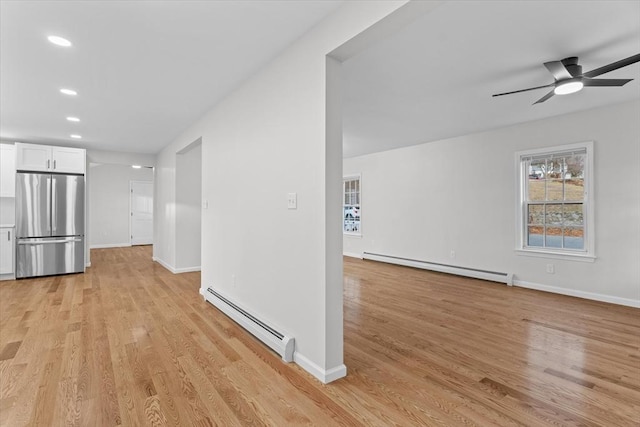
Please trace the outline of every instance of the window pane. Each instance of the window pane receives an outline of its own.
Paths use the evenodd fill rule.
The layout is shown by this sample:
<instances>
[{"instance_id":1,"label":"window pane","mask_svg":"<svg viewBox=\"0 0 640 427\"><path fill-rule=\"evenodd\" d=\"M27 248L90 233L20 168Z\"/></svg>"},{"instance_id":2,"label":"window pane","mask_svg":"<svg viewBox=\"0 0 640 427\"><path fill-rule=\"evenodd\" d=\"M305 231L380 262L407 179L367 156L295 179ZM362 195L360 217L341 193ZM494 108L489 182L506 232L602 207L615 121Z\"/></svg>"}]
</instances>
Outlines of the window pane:
<instances>
[{"instance_id":1,"label":"window pane","mask_svg":"<svg viewBox=\"0 0 640 427\"><path fill-rule=\"evenodd\" d=\"M560 201L564 200L564 180L561 178L557 178L562 174L554 172L553 177L547 180L547 200L552 201Z\"/></svg>"},{"instance_id":2,"label":"window pane","mask_svg":"<svg viewBox=\"0 0 640 427\"><path fill-rule=\"evenodd\" d=\"M547 247L562 248L562 228L558 227L547 227L546 229L545 242L545 246Z\"/></svg>"},{"instance_id":3,"label":"window pane","mask_svg":"<svg viewBox=\"0 0 640 427\"><path fill-rule=\"evenodd\" d=\"M360 201L360 183L359 179L350 179L348 180L344 180L343 209L343 232L358 233L360 232L360 209L359 205Z\"/></svg>"},{"instance_id":4,"label":"window pane","mask_svg":"<svg viewBox=\"0 0 640 427\"><path fill-rule=\"evenodd\" d=\"M528 180L528 200L533 201L541 201L545 200L545 179L544 171L546 167L544 159L541 161L537 160L530 162L528 167L529 171Z\"/></svg>"},{"instance_id":5,"label":"window pane","mask_svg":"<svg viewBox=\"0 0 640 427\"><path fill-rule=\"evenodd\" d=\"M546 209L545 224L550 225L563 225L563 205L546 204Z\"/></svg>"},{"instance_id":6,"label":"window pane","mask_svg":"<svg viewBox=\"0 0 640 427\"><path fill-rule=\"evenodd\" d=\"M570 179L584 179L584 172L585 154L577 154L565 158L567 178Z\"/></svg>"},{"instance_id":7,"label":"window pane","mask_svg":"<svg viewBox=\"0 0 640 427\"><path fill-rule=\"evenodd\" d=\"M543 245L543 236L544 226L528 226L527 246L542 247Z\"/></svg>"},{"instance_id":8,"label":"window pane","mask_svg":"<svg viewBox=\"0 0 640 427\"><path fill-rule=\"evenodd\" d=\"M584 180L581 178L572 178L565 181L565 200L572 201L577 201L584 200Z\"/></svg>"},{"instance_id":9,"label":"window pane","mask_svg":"<svg viewBox=\"0 0 640 427\"><path fill-rule=\"evenodd\" d=\"M584 222L583 221L583 204L565 204L564 207L564 218L563 222L565 226L582 226Z\"/></svg>"},{"instance_id":10,"label":"window pane","mask_svg":"<svg viewBox=\"0 0 640 427\"><path fill-rule=\"evenodd\" d=\"M528 205L528 224L537 224L541 225L544 224L544 205Z\"/></svg>"},{"instance_id":11,"label":"window pane","mask_svg":"<svg viewBox=\"0 0 640 427\"><path fill-rule=\"evenodd\" d=\"M575 227L569 227L564 229L564 233L563 237L564 241L564 247L570 249L584 250L584 231L582 227L579 228Z\"/></svg>"}]
</instances>

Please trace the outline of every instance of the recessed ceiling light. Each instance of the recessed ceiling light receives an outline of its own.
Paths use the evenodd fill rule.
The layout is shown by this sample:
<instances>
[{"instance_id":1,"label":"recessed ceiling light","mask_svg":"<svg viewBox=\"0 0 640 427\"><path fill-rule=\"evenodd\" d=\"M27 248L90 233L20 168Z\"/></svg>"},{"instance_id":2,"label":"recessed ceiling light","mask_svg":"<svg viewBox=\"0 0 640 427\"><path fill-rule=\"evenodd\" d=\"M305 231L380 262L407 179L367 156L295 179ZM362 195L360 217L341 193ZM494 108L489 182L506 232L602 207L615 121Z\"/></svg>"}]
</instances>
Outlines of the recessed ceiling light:
<instances>
[{"instance_id":1,"label":"recessed ceiling light","mask_svg":"<svg viewBox=\"0 0 640 427\"><path fill-rule=\"evenodd\" d=\"M137 169L139 169L143 166L139 165L132 165L132 168Z\"/></svg>"},{"instance_id":2,"label":"recessed ceiling light","mask_svg":"<svg viewBox=\"0 0 640 427\"><path fill-rule=\"evenodd\" d=\"M63 89L60 89L60 92L67 95L73 96L77 95L77 92L74 90L65 88L61 88Z\"/></svg>"},{"instance_id":3,"label":"recessed ceiling light","mask_svg":"<svg viewBox=\"0 0 640 427\"><path fill-rule=\"evenodd\" d=\"M48 36L48 40L52 43L56 45L64 47L68 47L72 46L72 43L68 40L64 38L57 36L55 36L51 35L53 36Z\"/></svg>"},{"instance_id":4,"label":"recessed ceiling light","mask_svg":"<svg viewBox=\"0 0 640 427\"><path fill-rule=\"evenodd\" d=\"M71 134L70 137L76 139L82 139L82 136L77 134Z\"/></svg>"},{"instance_id":5,"label":"recessed ceiling light","mask_svg":"<svg viewBox=\"0 0 640 427\"><path fill-rule=\"evenodd\" d=\"M68 121L75 122L79 122L80 120L79 118L75 117L68 117L66 118Z\"/></svg>"}]
</instances>

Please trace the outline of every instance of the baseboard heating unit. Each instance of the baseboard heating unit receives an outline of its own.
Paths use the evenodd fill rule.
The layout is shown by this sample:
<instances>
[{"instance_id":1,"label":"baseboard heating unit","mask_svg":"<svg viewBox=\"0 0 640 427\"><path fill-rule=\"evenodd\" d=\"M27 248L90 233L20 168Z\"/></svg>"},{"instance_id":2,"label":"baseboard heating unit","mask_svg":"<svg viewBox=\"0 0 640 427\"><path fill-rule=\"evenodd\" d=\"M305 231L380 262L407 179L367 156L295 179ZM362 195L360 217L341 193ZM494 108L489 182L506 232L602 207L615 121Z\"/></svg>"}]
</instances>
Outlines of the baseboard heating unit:
<instances>
[{"instance_id":1,"label":"baseboard heating unit","mask_svg":"<svg viewBox=\"0 0 640 427\"><path fill-rule=\"evenodd\" d=\"M268 325L234 303L216 291L211 288L207 288L205 292L201 288L200 292L206 300L212 304L245 329L251 333L281 356L284 361L288 362L292 362L294 357L295 339L283 333Z\"/></svg>"},{"instance_id":2,"label":"baseboard heating unit","mask_svg":"<svg viewBox=\"0 0 640 427\"><path fill-rule=\"evenodd\" d=\"M376 261L418 268L458 275L486 280L504 283L510 286L513 286L513 274L458 266L431 262L386 255L363 252L363 259Z\"/></svg>"}]
</instances>

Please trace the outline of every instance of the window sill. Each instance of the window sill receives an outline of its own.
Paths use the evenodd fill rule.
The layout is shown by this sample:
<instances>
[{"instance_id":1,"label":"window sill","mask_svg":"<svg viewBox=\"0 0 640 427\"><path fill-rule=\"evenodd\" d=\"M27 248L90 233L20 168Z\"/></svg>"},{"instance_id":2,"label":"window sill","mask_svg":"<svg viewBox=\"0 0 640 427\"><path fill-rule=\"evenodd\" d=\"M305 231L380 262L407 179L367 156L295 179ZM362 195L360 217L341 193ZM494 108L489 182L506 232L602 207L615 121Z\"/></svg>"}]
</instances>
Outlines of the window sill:
<instances>
[{"instance_id":1,"label":"window sill","mask_svg":"<svg viewBox=\"0 0 640 427\"><path fill-rule=\"evenodd\" d=\"M343 232L343 234L344 236L355 237L361 238L362 236L362 234L361 233L349 232Z\"/></svg>"},{"instance_id":2,"label":"window sill","mask_svg":"<svg viewBox=\"0 0 640 427\"><path fill-rule=\"evenodd\" d=\"M591 263L595 262L596 258L595 256L585 253L575 253L547 251L527 249L516 249L515 251L517 255L543 258L558 259L573 261L583 262L587 262Z\"/></svg>"}]
</instances>

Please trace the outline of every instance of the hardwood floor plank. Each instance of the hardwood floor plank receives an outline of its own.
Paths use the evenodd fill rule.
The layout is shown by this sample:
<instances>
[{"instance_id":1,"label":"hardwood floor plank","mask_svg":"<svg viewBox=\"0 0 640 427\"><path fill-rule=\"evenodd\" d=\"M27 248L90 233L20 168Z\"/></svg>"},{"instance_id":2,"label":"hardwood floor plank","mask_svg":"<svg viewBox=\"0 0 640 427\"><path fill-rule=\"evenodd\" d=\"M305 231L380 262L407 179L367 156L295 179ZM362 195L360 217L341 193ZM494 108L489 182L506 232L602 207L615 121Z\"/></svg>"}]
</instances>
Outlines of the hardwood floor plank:
<instances>
[{"instance_id":1,"label":"hardwood floor plank","mask_svg":"<svg viewBox=\"0 0 640 427\"><path fill-rule=\"evenodd\" d=\"M295 364L290 365L199 296L200 273L173 274L151 261L151 246L92 250L92 267L84 274L0 282L0 426L14 427L42 425L79 426L140 426L145 425L196 426L236 426L255 425L288 426L635 426L640 425L640 310L415 269L347 258L344 262L344 357L349 376L325 386Z\"/></svg>"}]
</instances>

